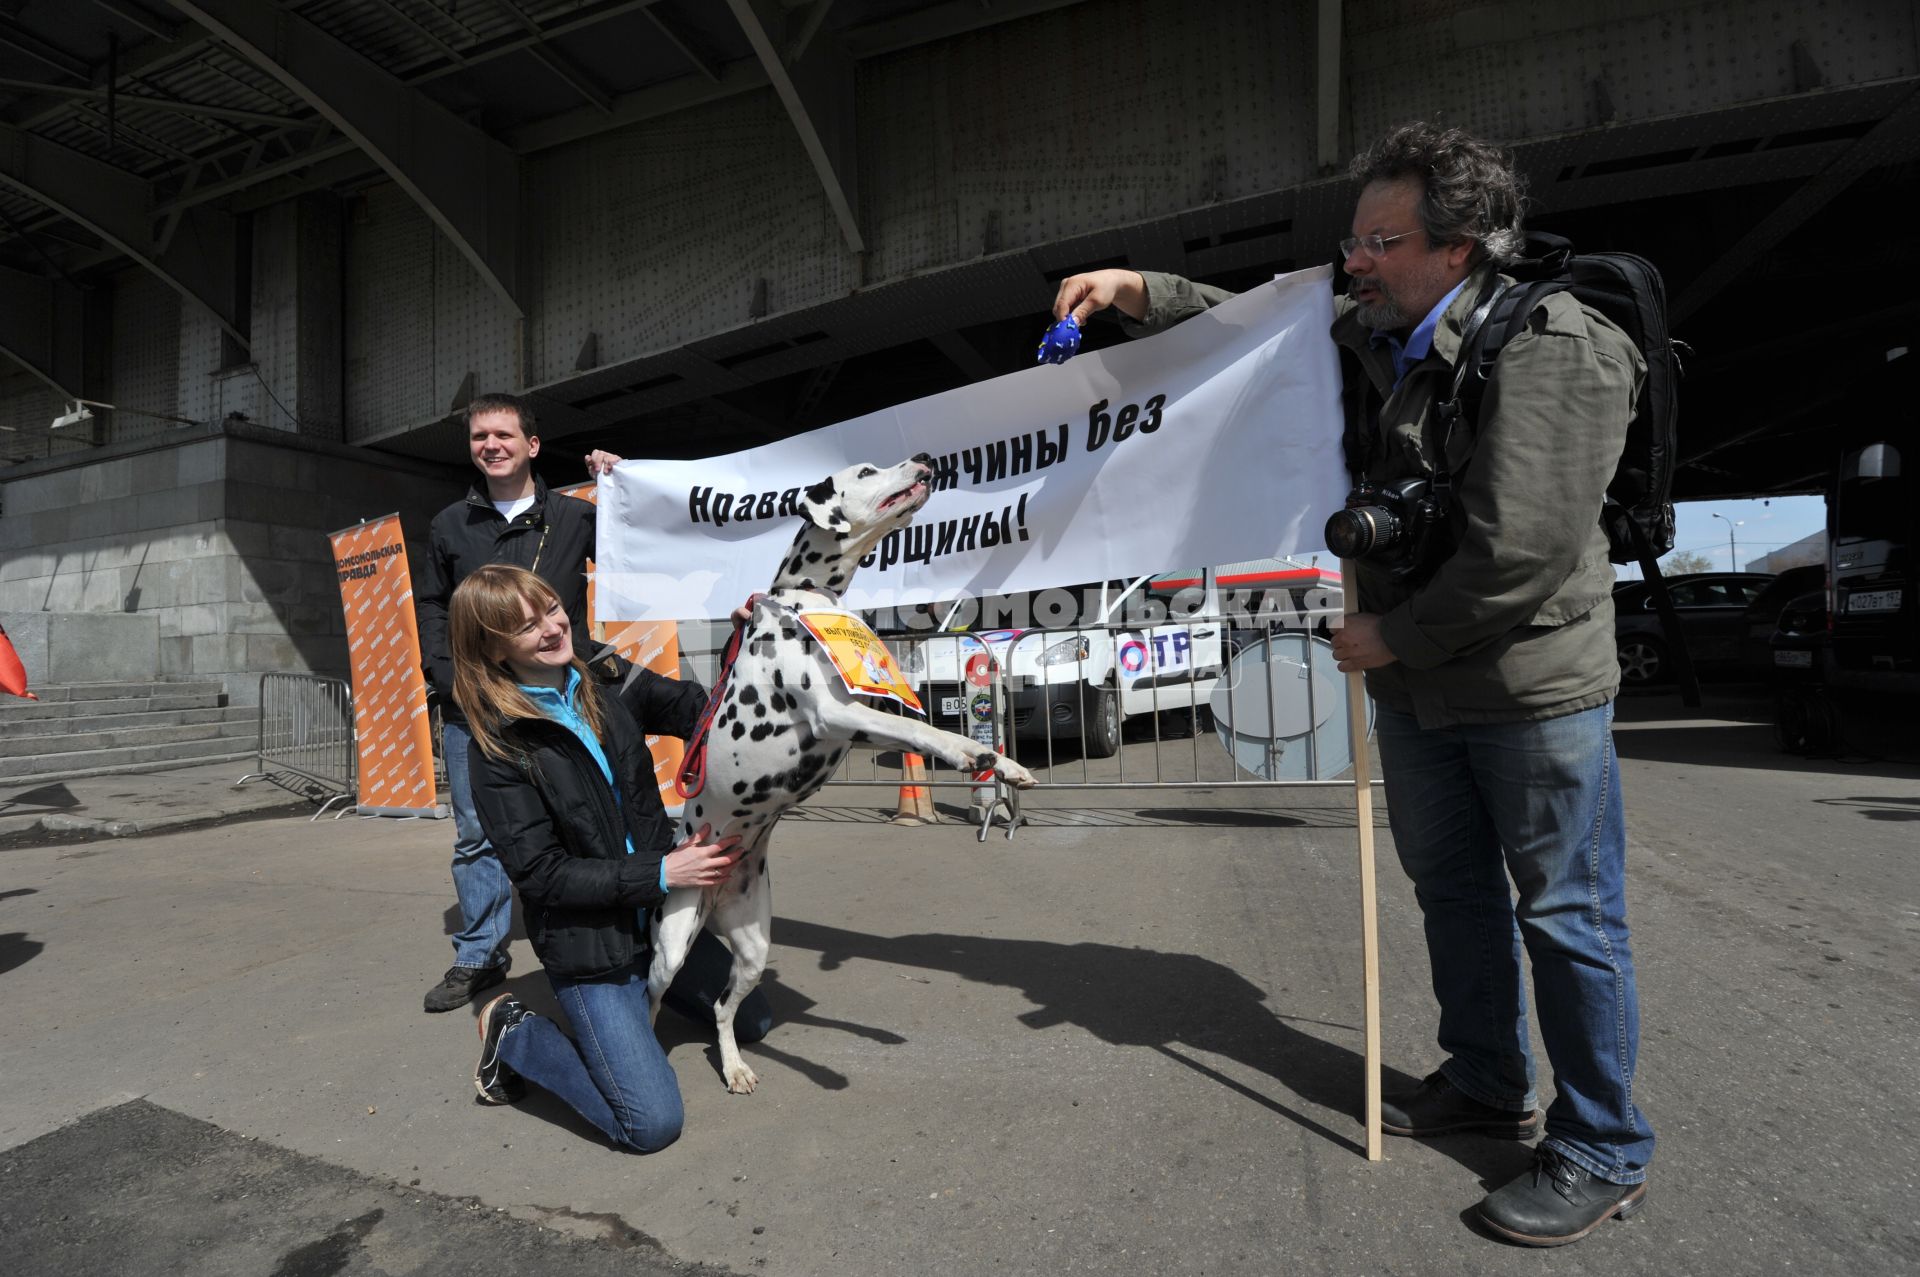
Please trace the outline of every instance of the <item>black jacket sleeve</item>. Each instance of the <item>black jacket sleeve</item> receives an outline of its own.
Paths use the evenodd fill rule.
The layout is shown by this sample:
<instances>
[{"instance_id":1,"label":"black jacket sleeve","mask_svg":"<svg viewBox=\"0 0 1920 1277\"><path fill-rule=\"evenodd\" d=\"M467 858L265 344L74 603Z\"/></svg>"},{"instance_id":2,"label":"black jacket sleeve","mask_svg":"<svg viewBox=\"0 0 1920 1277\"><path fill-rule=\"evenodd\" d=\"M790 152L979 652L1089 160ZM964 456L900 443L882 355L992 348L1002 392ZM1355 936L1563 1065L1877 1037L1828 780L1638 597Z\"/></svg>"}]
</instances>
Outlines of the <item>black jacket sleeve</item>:
<instances>
[{"instance_id":1,"label":"black jacket sleeve","mask_svg":"<svg viewBox=\"0 0 1920 1277\"><path fill-rule=\"evenodd\" d=\"M446 540L440 519L436 518L430 528L427 552L414 585L417 625L424 669L429 683L447 705L452 703L453 673L448 630L448 604L454 585Z\"/></svg>"},{"instance_id":2,"label":"black jacket sleeve","mask_svg":"<svg viewBox=\"0 0 1920 1277\"><path fill-rule=\"evenodd\" d=\"M622 807L634 851L629 860L643 863L645 873L659 894L662 860L676 845L677 827L666 815L655 780L654 761L641 730L617 703L607 708L609 762L616 776L621 777Z\"/></svg>"},{"instance_id":3,"label":"black jacket sleeve","mask_svg":"<svg viewBox=\"0 0 1920 1277\"><path fill-rule=\"evenodd\" d=\"M549 805L531 775L514 761L493 758L476 746L469 751L469 771L475 803L488 841L525 900L550 908L594 908L615 905L637 907L659 900L659 856L620 854L613 858L588 858L569 853Z\"/></svg>"},{"instance_id":4,"label":"black jacket sleeve","mask_svg":"<svg viewBox=\"0 0 1920 1277\"><path fill-rule=\"evenodd\" d=\"M619 690L619 700L632 716L644 734L673 736L685 741L691 737L708 698L708 690L695 680L667 678L643 667L634 667Z\"/></svg>"}]
</instances>

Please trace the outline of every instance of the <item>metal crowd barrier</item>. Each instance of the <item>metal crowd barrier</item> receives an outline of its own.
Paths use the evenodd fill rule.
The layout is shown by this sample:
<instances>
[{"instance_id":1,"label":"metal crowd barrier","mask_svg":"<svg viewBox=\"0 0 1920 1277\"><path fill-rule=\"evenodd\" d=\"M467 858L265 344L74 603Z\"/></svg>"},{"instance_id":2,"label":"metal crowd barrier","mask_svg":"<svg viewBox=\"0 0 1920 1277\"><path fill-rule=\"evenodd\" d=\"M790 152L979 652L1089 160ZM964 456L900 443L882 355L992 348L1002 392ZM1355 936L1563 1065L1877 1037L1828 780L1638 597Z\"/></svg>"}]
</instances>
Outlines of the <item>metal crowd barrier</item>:
<instances>
[{"instance_id":1,"label":"metal crowd barrier","mask_svg":"<svg viewBox=\"0 0 1920 1277\"><path fill-rule=\"evenodd\" d=\"M879 631L927 706L926 721L962 735L992 740L1052 790L1337 789L1351 787L1352 750L1367 747L1371 723L1354 743L1346 730L1345 676L1337 672L1327 632L1340 613L1336 606L1294 611L1281 621L1263 621L1240 614L1184 614L1163 624L1192 634L1212 627L1219 640L1219 663L1188 682L1160 682L1155 657L1146 657L1147 706L1121 718L1116 739L1105 700L1118 695L1120 676L1094 670L1093 642L1073 655L1073 637L1105 635L1107 650L1151 645L1153 627L1128 619L997 633L988 643L968 632L896 630ZM1021 821L1018 792L928 757L925 778L906 778L898 751L856 749L828 781L828 786L899 787L908 784L968 790L982 841L997 818L1005 815L1008 838ZM968 659L986 651L991 657L984 717L965 675ZM1064 644L1070 658L1053 660L1051 669L1072 668L1073 678L1047 684L1036 676L1039 655ZM697 676L712 676L697 650L686 655ZM1214 708L1224 710L1230 730L1216 730Z\"/></svg>"},{"instance_id":2,"label":"metal crowd barrier","mask_svg":"<svg viewBox=\"0 0 1920 1277\"><path fill-rule=\"evenodd\" d=\"M308 797L325 797L314 821L339 802L349 804L335 813L336 819L350 810L357 784L357 756L351 687L347 680L306 674L266 673L260 680L258 769L235 781L236 786L262 779Z\"/></svg>"}]
</instances>

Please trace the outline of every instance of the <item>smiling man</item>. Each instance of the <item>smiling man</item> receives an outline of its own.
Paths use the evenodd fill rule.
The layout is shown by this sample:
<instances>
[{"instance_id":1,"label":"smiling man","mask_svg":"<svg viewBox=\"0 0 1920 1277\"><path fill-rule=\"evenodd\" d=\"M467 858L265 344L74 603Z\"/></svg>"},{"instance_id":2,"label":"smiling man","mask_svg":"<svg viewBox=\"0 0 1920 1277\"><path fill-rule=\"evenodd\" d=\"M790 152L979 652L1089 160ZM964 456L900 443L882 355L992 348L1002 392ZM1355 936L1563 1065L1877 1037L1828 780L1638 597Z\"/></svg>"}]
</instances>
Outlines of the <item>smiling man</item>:
<instances>
[{"instance_id":1,"label":"smiling man","mask_svg":"<svg viewBox=\"0 0 1920 1277\"><path fill-rule=\"evenodd\" d=\"M476 993L503 980L509 962L506 949L511 922L511 885L481 830L468 779L469 731L452 695L453 679L446 606L455 587L475 568L492 562L529 568L555 588L577 635L586 635L586 562L593 552L597 517L591 504L553 494L531 468L541 449L531 405L513 395L489 394L474 399L465 412L470 459L483 478L462 500L445 508L432 521L427 555L416 583L416 605L424 665L442 709L443 745L456 828L452 872L462 918L461 930L453 937L454 964L425 996L425 1010L441 1013L467 1004ZM598 450L585 457L590 476L608 472L620 457Z\"/></svg>"},{"instance_id":2,"label":"smiling man","mask_svg":"<svg viewBox=\"0 0 1920 1277\"><path fill-rule=\"evenodd\" d=\"M1602 501L1619 459L1646 364L1626 335L1565 291L1545 297L1499 354L1475 420L1448 425L1442 413L1471 316L1521 247L1522 184L1506 153L1463 132L1415 122L1394 129L1351 163L1358 194L1349 234L1340 244L1349 289L1336 304L1331 336L1342 352L1348 450L1356 485L1429 484L1439 516L1429 553L1403 558L1369 552L1351 566L1360 607L1333 641L1341 671L1363 670L1378 708L1378 736L1395 847L1423 912L1443 1060L1416 1088L1384 1097L1383 1126L1396 1135L1426 1137L1458 1132L1525 1140L1545 1130L1532 1168L1481 1201L1478 1217L1503 1238L1541 1247L1574 1241L1641 1204L1655 1137L1634 1100L1639 1014L1625 908L1625 821L1610 722L1619 680ZM1066 278L1054 303L1057 317L1117 307L1133 333L1159 331L1232 296L1172 275L1110 269ZM1539 1027L1552 1065L1556 1095L1542 1122L1537 1106L1521 947L1531 962Z\"/></svg>"}]
</instances>

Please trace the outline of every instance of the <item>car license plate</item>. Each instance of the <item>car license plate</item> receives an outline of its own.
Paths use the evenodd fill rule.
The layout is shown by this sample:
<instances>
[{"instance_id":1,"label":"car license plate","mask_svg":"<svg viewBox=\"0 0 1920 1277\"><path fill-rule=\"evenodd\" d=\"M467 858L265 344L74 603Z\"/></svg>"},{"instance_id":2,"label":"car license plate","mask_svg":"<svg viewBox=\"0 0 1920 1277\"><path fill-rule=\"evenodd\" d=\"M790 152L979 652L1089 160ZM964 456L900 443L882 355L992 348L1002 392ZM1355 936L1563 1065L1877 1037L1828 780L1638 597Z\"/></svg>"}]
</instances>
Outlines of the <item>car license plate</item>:
<instances>
[{"instance_id":1,"label":"car license plate","mask_svg":"<svg viewBox=\"0 0 1920 1277\"><path fill-rule=\"evenodd\" d=\"M1856 592L1849 595L1847 602L1847 610L1851 613L1878 612L1891 612L1900 610L1904 592L1900 590L1884 590L1882 591Z\"/></svg>"},{"instance_id":2,"label":"car license plate","mask_svg":"<svg viewBox=\"0 0 1920 1277\"><path fill-rule=\"evenodd\" d=\"M940 699L940 712L945 715L959 715L964 713L965 707L965 696L947 696Z\"/></svg>"},{"instance_id":3,"label":"car license plate","mask_svg":"<svg viewBox=\"0 0 1920 1277\"><path fill-rule=\"evenodd\" d=\"M1813 655L1811 651L1789 650L1777 650L1772 653L1775 666L1811 668Z\"/></svg>"}]
</instances>

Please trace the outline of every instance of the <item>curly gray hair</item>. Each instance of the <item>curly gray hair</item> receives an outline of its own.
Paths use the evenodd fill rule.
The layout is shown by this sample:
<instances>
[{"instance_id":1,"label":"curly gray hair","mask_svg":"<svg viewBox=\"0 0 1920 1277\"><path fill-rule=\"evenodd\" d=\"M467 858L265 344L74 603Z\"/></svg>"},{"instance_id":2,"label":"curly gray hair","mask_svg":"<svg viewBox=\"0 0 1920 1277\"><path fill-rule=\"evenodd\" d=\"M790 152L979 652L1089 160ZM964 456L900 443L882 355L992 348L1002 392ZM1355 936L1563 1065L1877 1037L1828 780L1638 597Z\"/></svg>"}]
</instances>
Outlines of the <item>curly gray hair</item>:
<instances>
[{"instance_id":1,"label":"curly gray hair","mask_svg":"<svg viewBox=\"0 0 1920 1277\"><path fill-rule=\"evenodd\" d=\"M1525 184L1508 152L1460 130L1418 121L1397 126L1352 160L1348 175L1362 186L1376 181L1414 178L1421 183L1423 194L1417 210L1430 242L1437 245L1469 239L1478 245L1473 261L1487 258L1500 267L1519 257L1523 246L1522 219L1526 203Z\"/></svg>"}]
</instances>

